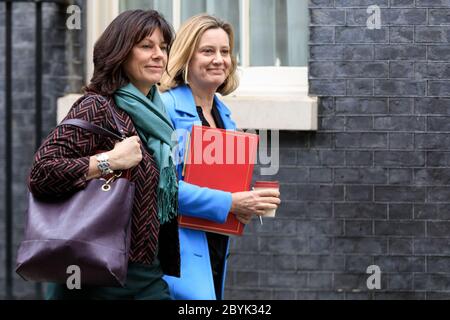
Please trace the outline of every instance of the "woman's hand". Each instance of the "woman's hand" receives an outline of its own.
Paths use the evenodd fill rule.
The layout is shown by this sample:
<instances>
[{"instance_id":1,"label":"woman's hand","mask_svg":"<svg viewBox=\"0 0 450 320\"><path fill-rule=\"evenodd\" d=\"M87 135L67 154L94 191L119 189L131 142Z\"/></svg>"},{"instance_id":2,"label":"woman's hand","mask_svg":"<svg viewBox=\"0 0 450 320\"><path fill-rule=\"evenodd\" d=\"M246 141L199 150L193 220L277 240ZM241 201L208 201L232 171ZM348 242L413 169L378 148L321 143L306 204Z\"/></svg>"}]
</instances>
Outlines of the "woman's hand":
<instances>
[{"instance_id":1,"label":"woman's hand","mask_svg":"<svg viewBox=\"0 0 450 320\"><path fill-rule=\"evenodd\" d=\"M279 198L280 194L279 191L267 189L268 190L259 190L242 192L238 192L232 193L232 204L231 211L235 214L237 219L241 222L245 224L249 223L253 215L263 215L267 209L277 209L281 202Z\"/></svg>"},{"instance_id":2,"label":"woman's hand","mask_svg":"<svg viewBox=\"0 0 450 320\"><path fill-rule=\"evenodd\" d=\"M106 152L109 157L108 161L112 170L125 170L134 167L139 164L142 159L142 153L141 149L140 140L138 136L134 136L124 139L123 141L116 143L114 148L110 151ZM101 177L101 173L97 166L98 162L95 156L91 156L90 159L88 172L86 176L86 181L96 178Z\"/></svg>"},{"instance_id":3,"label":"woman's hand","mask_svg":"<svg viewBox=\"0 0 450 320\"><path fill-rule=\"evenodd\" d=\"M133 136L123 140L120 142L116 143L114 149L108 152L107 153L109 157L109 163L112 170L125 170L137 166L143 158L142 153L141 147L140 140L138 136Z\"/></svg>"}]
</instances>

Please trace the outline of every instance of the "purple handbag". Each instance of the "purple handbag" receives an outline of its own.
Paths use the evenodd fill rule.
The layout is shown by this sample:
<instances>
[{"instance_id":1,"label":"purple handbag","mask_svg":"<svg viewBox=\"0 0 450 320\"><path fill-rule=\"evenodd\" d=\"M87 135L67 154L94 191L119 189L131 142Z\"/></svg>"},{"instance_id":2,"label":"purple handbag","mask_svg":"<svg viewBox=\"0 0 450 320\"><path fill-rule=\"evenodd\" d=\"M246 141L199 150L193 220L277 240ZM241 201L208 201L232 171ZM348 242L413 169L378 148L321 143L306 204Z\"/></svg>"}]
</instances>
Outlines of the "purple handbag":
<instances>
[{"instance_id":1,"label":"purple handbag","mask_svg":"<svg viewBox=\"0 0 450 320\"><path fill-rule=\"evenodd\" d=\"M73 271L69 271L69 266L78 266L80 271L80 280L82 285L108 286L124 286L127 274L131 229L131 218L134 199L135 183L121 176L122 172L114 174L110 179L93 179L88 182L86 188L63 198L40 199L29 193L29 203L25 233L25 237L19 248L18 252L16 273L26 280L61 283L65 284ZM59 125L74 125L98 134L120 140L124 138L112 132L83 120L71 119L63 122ZM119 130L123 133L117 119L113 117Z\"/></svg>"}]
</instances>

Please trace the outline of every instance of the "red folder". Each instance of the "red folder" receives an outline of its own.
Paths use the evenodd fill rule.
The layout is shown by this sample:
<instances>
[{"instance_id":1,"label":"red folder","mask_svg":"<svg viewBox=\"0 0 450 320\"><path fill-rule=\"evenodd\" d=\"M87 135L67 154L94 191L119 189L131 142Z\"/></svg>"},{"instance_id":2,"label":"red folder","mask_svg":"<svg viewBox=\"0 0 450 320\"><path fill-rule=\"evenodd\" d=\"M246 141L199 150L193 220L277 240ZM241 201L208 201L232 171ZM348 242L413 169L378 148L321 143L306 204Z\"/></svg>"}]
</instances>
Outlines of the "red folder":
<instances>
[{"instance_id":1,"label":"red folder","mask_svg":"<svg viewBox=\"0 0 450 320\"><path fill-rule=\"evenodd\" d=\"M184 181L202 187L206 187L230 192L249 191L257 152L258 136L253 134L199 126L193 126L191 133L187 142L188 148L185 154L184 174ZM180 226L188 228L229 235L242 235L245 226L237 220L234 214L230 212L225 223L221 224L205 219L198 218L180 214L178 220Z\"/></svg>"}]
</instances>

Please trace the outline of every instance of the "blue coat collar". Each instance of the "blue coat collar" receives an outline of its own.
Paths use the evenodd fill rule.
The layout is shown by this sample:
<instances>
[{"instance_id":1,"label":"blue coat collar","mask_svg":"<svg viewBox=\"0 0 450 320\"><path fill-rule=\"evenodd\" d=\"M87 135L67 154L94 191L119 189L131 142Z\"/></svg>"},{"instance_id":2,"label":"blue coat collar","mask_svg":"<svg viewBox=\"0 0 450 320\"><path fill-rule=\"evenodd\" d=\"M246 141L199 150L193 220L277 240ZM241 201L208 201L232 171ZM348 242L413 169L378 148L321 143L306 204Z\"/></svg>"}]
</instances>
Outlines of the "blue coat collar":
<instances>
[{"instance_id":1,"label":"blue coat collar","mask_svg":"<svg viewBox=\"0 0 450 320\"><path fill-rule=\"evenodd\" d=\"M172 93L176 96L174 108L178 111L184 112L189 114L193 116L197 116L197 112L196 105L191 89L186 85L182 85L172 89ZM214 100L218 109L219 113L224 116L230 117L231 112L218 98L215 94Z\"/></svg>"}]
</instances>

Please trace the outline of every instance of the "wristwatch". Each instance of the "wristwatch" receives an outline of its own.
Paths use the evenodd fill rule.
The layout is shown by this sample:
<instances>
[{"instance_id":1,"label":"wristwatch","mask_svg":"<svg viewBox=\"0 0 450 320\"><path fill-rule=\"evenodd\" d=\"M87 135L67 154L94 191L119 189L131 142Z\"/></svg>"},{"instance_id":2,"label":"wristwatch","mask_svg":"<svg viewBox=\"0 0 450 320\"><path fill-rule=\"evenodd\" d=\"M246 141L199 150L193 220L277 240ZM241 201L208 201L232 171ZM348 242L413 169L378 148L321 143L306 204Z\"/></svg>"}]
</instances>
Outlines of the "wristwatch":
<instances>
[{"instance_id":1,"label":"wristwatch","mask_svg":"<svg viewBox=\"0 0 450 320\"><path fill-rule=\"evenodd\" d=\"M114 172L110 167L109 161L108 163L109 158L108 154L104 153L100 153L102 154L96 155L96 158L98 162L97 166L100 171L102 176L105 176Z\"/></svg>"}]
</instances>

